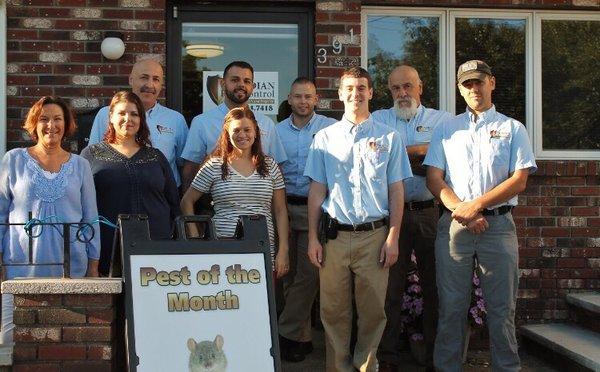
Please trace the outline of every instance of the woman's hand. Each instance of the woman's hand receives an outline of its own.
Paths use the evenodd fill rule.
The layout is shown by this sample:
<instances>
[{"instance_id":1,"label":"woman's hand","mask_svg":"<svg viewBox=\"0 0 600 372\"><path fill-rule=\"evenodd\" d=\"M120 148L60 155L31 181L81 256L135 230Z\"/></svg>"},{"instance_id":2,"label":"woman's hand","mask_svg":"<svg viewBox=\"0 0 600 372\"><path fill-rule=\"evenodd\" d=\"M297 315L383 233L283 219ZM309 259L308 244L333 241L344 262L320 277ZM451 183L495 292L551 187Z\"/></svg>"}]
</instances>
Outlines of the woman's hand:
<instances>
[{"instance_id":1,"label":"woman's hand","mask_svg":"<svg viewBox=\"0 0 600 372\"><path fill-rule=\"evenodd\" d=\"M289 257L287 248L285 249L280 249L277 254L275 259L275 263L276 277L280 278L286 275L289 271Z\"/></svg>"},{"instance_id":2,"label":"woman's hand","mask_svg":"<svg viewBox=\"0 0 600 372\"><path fill-rule=\"evenodd\" d=\"M90 260L92 259L88 260L88 266L86 274L86 277L99 277L99 273L98 268L99 261L97 260Z\"/></svg>"}]
</instances>

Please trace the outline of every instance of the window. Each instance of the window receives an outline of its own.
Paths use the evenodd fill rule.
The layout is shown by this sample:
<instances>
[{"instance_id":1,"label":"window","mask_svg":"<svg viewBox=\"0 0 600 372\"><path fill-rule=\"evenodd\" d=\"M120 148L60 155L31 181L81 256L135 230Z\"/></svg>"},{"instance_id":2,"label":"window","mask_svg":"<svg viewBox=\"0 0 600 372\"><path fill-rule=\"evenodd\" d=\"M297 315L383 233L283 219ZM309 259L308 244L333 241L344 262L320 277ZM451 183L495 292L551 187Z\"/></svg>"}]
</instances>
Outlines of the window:
<instances>
[{"instance_id":1,"label":"window","mask_svg":"<svg viewBox=\"0 0 600 372\"><path fill-rule=\"evenodd\" d=\"M489 63L497 79L493 100L499 111L521 121L527 128L537 157L541 159L600 159L600 88L600 73L596 62L600 57L600 13L565 11L560 12L511 10L505 11L454 9L430 9L387 7L364 7L363 12L363 63L375 76L375 95L372 109L392 106L387 88L387 74L397 64L406 63L417 67L424 83L423 104L458 114L465 110L465 105L456 87L456 67L468 59L482 59Z\"/></svg>"}]
</instances>

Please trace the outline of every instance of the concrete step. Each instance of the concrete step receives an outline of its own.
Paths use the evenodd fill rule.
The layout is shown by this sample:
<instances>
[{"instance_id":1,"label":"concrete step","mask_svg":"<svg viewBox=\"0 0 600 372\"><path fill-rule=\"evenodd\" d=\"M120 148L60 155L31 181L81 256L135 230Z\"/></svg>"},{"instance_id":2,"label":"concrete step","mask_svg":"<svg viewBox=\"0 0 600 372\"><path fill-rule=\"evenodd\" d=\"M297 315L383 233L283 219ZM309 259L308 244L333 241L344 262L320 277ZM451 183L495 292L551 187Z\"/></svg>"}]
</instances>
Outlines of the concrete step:
<instances>
[{"instance_id":1,"label":"concrete step","mask_svg":"<svg viewBox=\"0 0 600 372\"><path fill-rule=\"evenodd\" d=\"M581 326L596 332L600 333L600 292L593 291L589 292L571 293L566 295L566 301L569 305L569 314L571 319Z\"/></svg>"},{"instance_id":2,"label":"concrete step","mask_svg":"<svg viewBox=\"0 0 600 372\"><path fill-rule=\"evenodd\" d=\"M589 292L571 293L567 294L566 299L567 303L584 309L596 314L600 317L600 292L594 292Z\"/></svg>"},{"instance_id":3,"label":"concrete step","mask_svg":"<svg viewBox=\"0 0 600 372\"><path fill-rule=\"evenodd\" d=\"M600 334L594 332L573 324L559 323L561 324L547 324L527 325L520 327L520 333L526 340L526 344L529 345L528 341L532 341L531 345L536 344L546 350L545 355L549 358L554 354L559 355L568 359L571 363L560 363L566 365L565 370L574 371L600 371ZM555 353L547 353L548 349Z\"/></svg>"}]
</instances>

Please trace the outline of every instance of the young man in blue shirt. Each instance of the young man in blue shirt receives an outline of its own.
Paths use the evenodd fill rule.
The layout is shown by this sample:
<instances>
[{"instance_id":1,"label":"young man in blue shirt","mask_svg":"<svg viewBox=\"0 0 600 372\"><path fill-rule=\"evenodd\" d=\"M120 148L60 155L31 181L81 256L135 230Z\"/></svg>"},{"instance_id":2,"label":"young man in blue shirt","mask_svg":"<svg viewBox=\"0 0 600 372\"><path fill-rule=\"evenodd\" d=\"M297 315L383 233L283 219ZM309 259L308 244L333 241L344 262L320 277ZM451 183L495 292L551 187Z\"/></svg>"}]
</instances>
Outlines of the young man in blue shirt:
<instances>
[{"instance_id":1,"label":"young man in blue shirt","mask_svg":"<svg viewBox=\"0 0 600 372\"><path fill-rule=\"evenodd\" d=\"M525 190L528 176L537 169L533 153L525 128L521 123L498 112L492 102L492 95L496 82L490 67L484 61L472 60L462 64L457 71L458 88L467 105L467 110L435 130L424 163L427 167L427 185L431 192L443 205L443 212L439 220L435 246L437 279L439 299L439 321L434 353L434 365L437 371L462 371L462 356L468 309L472 290L473 260L476 255L481 273L480 283L486 305L493 371L518 371L520 367L514 321L518 284L518 245L515 225L510 211L517 205L517 194Z\"/></svg>"},{"instance_id":2,"label":"young man in blue shirt","mask_svg":"<svg viewBox=\"0 0 600 372\"><path fill-rule=\"evenodd\" d=\"M310 149L304 174L312 179L308 200L309 244L308 254L312 263L319 268L321 315L326 337L326 371L377 371L377 348L386 323L384 306L388 279L388 268L396 262L398 255L398 242L404 202L403 180L412 176L404 144L398 132L381 123L373 121L369 112L369 102L373 94L372 81L368 71L357 67L343 71L340 81L339 98L344 104L344 116L342 120L316 133ZM352 325L352 300L354 296L358 315L358 331L354 354L350 353L350 337ZM319 220L324 212L330 219L327 230L327 241L323 246L319 238Z\"/></svg>"},{"instance_id":3,"label":"young man in blue shirt","mask_svg":"<svg viewBox=\"0 0 600 372\"><path fill-rule=\"evenodd\" d=\"M288 99L292 114L277 125L276 130L287 154L287 160L280 165L285 180L290 226L290 273L283 278L285 305L279 317L279 326L281 353L284 360L295 362L301 361L312 349L311 309L317 293L319 282L318 271L310 262L307 255L308 243L308 235L307 204L310 178L303 176L309 149L314 136L320 130L336 122L334 119L315 113L318 97L314 83L307 78L299 77L292 84Z\"/></svg>"}]
</instances>

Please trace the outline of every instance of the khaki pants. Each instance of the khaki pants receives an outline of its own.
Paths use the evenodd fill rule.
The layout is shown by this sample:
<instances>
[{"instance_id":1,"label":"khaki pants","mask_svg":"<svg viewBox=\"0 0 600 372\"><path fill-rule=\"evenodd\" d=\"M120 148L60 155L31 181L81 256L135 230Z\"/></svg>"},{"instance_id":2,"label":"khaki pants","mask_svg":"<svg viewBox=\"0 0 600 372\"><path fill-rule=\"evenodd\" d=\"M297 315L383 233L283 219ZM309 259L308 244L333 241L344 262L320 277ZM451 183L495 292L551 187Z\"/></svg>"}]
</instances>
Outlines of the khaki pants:
<instances>
[{"instance_id":1,"label":"khaki pants","mask_svg":"<svg viewBox=\"0 0 600 372\"><path fill-rule=\"evenodd\" d=\"M518 354L514 320L518 285L518 246L515 226L510 213L497 216L485 216L489 224L489 228L479 235L473 234L452 218L449 212L444 212L438 223L438 232L436 242L436 261L437 283L439 295L439 321L434 353L434 364L438 372L462 372L462 355L464 338L472 287L473 257L476 253L482 274L480 280L487 311L487 321L489 332L492 371L517 372L520 368L520 360Z\"/></svg>"},{"instance_id":2,"label":"khaki pants","mask_svg":"<svg viewBox=\"0 0 600 372\"><path fill-rule=\"evenodd\" d=\"M321 317L325 331L326 351L326 372L351 372L357 369L362 372L376 371L377 365L376 352L386 321L384 306L388 279L388 269L384 269L379 263L379 255L388 231L387 227L382 227L373 231L361 232L352 232L340 231L337 238L329 241L325 244L323 265L320 271ZM352 324L352 300L353 288L357 312L358 325L357 339L353 358L350 354L350 339Z\"/></svg>"},{"instance_id":3,"label":"khaki pants","mask_svg":"<svg viewBox=\"0 0 600 372\"><path fill-rule=\"evenodd\" d=\"M290 272L283 279L285 302L283 310L279 318L279 332L283 337L300 342L312 341L311 316L312 306L318 290L319 282L318 270L308 259L307 205L288 205L291 232L290 237Z\"/></svg>"}]
</instances>

